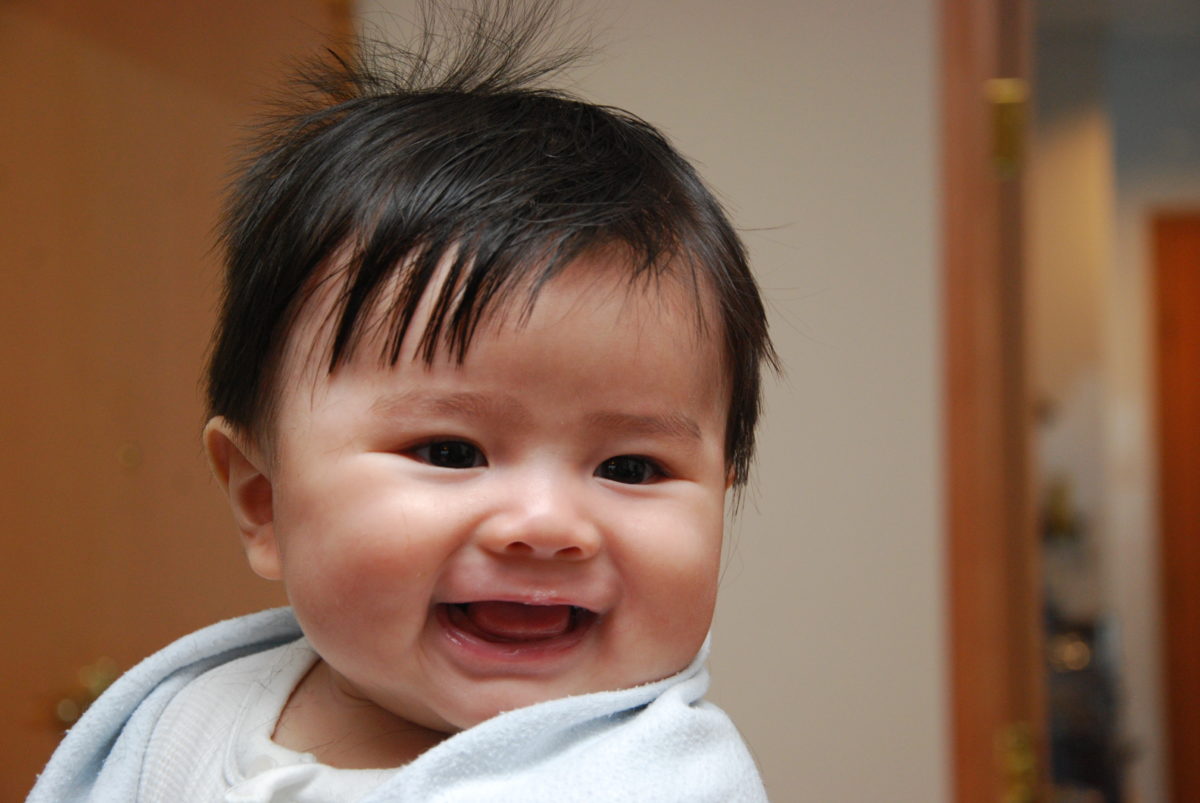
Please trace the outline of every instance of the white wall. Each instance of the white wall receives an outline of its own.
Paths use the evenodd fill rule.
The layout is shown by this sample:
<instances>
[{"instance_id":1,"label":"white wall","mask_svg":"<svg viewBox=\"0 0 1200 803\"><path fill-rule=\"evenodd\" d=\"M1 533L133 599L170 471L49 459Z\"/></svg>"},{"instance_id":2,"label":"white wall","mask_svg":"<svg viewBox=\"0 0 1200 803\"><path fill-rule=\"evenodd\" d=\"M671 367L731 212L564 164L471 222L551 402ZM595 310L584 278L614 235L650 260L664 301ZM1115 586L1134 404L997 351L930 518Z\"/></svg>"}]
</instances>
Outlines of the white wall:
<instances>
[{"instance_id":1,"label":"white wall","mask_svg":"<svg viewBox=\"0 0 1200 803\"><path fill-rule=\"evenodd\" d=\"M939 392L935 5L928 0L847 3L843 0L641 0L578 0L575 5L602 28L602 56L575 74L586 97L630 109L664 129L682 151L697 161L742 228L772 311L772 330L787 369L786 379L771 386L756 479L732 534L715 635L713 698L733 715L754 751L774 801L939 801L948 799L942 551ZM363 0L368 20L383 10L411 16L412 0Z\"/></svg>"}]
</instances>

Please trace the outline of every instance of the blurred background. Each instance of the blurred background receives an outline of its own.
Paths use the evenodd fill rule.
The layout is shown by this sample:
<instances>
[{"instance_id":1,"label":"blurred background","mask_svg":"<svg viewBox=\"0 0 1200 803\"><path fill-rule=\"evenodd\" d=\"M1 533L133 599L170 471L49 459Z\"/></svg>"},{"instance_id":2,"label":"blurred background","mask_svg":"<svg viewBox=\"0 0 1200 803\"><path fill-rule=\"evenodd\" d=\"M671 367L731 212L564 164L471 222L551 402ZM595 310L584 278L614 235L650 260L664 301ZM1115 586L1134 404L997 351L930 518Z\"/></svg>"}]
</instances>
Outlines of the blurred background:
<instances>
[{"instance_id":1,"label":"blurred background","mask_svg":"<svg viewBox=\"0 0 1200 803\"><path fill-rule=\"evenodd\" d=\"M1200 800L1200 631L1200 12L1192 0L864 0L571 0L572 14L598 32L599 56L570 74L566 88L646 117L695 160L742 230L768 301L786 376L771 384L756 476L730 532L715 634L713 699L733 715L756 756L773 800L1154 803ZM220 618L284 602L280 589L250 574L198 443L203 414L199 381L218 294L219 259L211 241L225 174L242 126L295 58L369 30L400 37L416 16L412 0L211 0L150 4L121 0L3 0L0 4L0 271L0 422L2 643L11 647L2 687L0 799L21 799L62 732L110 677L181 634Z\"/></svg>"}]
</instances>

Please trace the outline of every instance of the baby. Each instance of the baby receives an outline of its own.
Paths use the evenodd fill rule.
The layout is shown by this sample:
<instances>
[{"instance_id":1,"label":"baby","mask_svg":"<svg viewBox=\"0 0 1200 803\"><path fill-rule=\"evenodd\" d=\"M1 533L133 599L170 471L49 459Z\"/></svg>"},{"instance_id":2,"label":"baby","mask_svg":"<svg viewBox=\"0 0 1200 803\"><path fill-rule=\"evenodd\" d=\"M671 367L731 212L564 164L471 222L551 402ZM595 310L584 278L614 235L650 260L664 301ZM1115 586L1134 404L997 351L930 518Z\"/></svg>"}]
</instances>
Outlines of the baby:
<instances>
[{"instance_id":1,"label":"baby","mask_svg":"<svg viewBox=\"0 0 1200 803\"><path fill-rule=\"evenodd\" d=\"M255 573L284 583L291 607L218 624L172 645L126 674L67 736L30 800L263 801L373 801L766 800L753 761L727 716L703 700L706 646L716 594L726 499L746 481L760 402L760 367L774 362L762 304L733 227L693 169L652 126L624 112L535 87L547 65L521 61L528 31L508 18L504 32L477 27L457 63L434 65L420 50L373 69L364 59L307 77L308 97L266 123L237 179L224 221L227 285L209 371L210 410L203 441Z\"/></svg>"}]
</instances>

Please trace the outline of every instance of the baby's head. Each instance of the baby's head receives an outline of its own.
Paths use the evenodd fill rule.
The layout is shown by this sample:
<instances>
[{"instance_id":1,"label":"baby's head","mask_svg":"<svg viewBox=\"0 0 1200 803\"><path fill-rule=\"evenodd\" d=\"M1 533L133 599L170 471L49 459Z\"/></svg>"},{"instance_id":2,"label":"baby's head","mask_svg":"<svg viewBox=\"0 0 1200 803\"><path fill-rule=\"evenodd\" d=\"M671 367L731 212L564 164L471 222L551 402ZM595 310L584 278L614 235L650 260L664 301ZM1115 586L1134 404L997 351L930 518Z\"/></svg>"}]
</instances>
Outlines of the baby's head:
<instances>
[{"instance_id":1,"label":"baby's head","mask_svg":"<svg viewBox=\"0 0 1200 803\"><path fill-rule=\"evenodd\" d=\"M412 78L385 81L356 67L323 79L324 99L273 120L240 174L225 221L228 285L209 372L211 415L205 444L231 501L253 570L284 583L298 618L335 688L431 730L451 733L507 709L558 697L649 682L683 669L700 647L712 620L727 492L747 479L760 403L760 367L774 362L762 304L734 229L690 165L648 124L624 112L533 88L511 72L463 71L421 88Z\"/></svg>"}]
</instances>

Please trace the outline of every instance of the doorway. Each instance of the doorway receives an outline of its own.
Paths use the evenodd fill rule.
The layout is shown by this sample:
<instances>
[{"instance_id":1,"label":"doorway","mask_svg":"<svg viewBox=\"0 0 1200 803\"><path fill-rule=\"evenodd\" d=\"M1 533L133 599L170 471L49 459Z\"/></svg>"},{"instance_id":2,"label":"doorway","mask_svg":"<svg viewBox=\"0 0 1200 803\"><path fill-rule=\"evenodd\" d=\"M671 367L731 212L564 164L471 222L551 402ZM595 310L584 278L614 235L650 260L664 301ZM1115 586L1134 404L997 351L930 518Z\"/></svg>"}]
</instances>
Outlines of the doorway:
<instances>
[{"instance_id":1,"label":"doorway","mask_svg":"<svg viewBox=\"0 0 1200 803\"><path fill-rule=\"evenodd\" d=\"M1162 348L1161 319L1167 300L1156 289L1157 212L1200 207L1200 109L1195 88L1200 80L1200 8L1186 2L1039 2L1035 6L1034 97L1028 205L1029 269L1032 294L1032 381L1039 415L1034 444L1046 611L1046 675L1049 692L1050 768L1058 793L1094 800L1162 803L1195 797L1176 785L1167 723L1186 698L1164 686L1164 661L1170 663L1177 603L1164 596L1162 537L1167 537L1158 429L1164 396L1156 387L1156 354Z\"/></svg>"}]
</instances>

